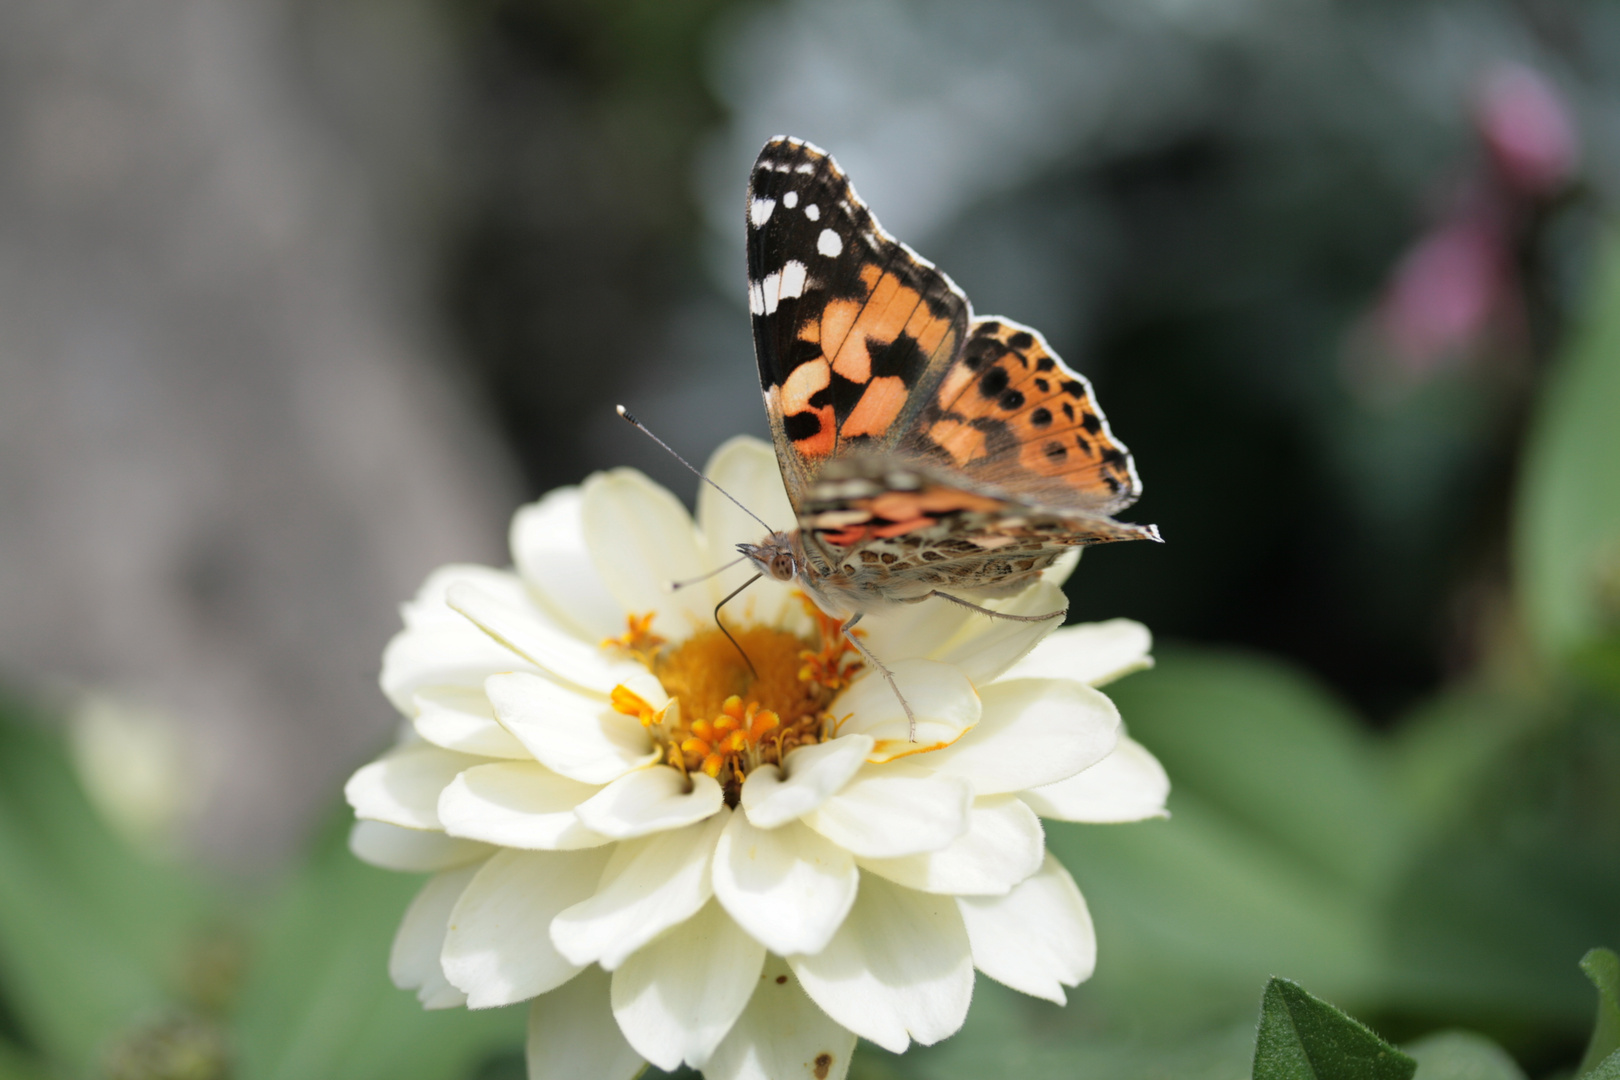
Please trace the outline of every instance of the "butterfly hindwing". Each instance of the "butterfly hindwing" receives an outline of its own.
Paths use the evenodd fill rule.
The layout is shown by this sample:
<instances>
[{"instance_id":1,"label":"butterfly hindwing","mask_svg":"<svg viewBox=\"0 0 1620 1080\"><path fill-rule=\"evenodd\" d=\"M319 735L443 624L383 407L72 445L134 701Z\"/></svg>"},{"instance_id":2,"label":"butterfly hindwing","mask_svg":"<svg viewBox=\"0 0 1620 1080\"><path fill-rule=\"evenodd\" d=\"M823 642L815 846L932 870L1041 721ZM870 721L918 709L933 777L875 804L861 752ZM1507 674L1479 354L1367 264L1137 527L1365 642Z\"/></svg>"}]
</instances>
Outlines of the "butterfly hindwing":
<instances>
[{"instance_id":1,"label":"butterfly hindwing","mask_svg":"<svg viewBox=\"0 0 1620 1080\"><path fill-rule=\"evenodd\" d=\"M884 232L831 157L807 143L779 138L764 147L751 174L747 210L749 295L759 372L778 454L791 497L797 503L824 462L852 452L891 449L910 426L961 349L971 316L967 300L946 276Z\"/></svg>"},{"instance_id":2,"label":"butterfly hindwing","mask_svg":"<svg viewBox=\"0 0 1620 1080\"><path fill-rule=\"evenodd\" d=\"M999 317L974 320L966 344L896 449L907 456L937 461L986 489L1017 494L1023 503L1086 516L1110 515L1136 502L1142 488L1127 448L1114 437L1085 377L1067 367L1035 330Z\"/></svg>"}]
</instances>

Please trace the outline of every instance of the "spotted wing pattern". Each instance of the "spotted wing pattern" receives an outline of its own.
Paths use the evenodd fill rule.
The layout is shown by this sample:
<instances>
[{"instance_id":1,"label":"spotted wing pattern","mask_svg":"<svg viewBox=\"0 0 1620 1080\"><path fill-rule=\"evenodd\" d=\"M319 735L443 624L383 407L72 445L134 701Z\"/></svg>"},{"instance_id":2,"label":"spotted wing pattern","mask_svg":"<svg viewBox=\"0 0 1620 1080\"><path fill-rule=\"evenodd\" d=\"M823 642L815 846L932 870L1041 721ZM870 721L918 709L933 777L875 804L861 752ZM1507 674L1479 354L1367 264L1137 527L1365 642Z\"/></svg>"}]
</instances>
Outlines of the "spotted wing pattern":
<instances>
[{"instance_id":1,"label":"spotted wing pattern","mask_svg":"<svg viewBox=\"0 0 1620 1080\"><path fill-rule=\"evenodd\" d=\"M997 317L973 321L964 347L896 450L958 470L978 485L1018 495L1022 502L1093 516L1110 515L1136 502L1142 487L1127 449L1114 437L1085 377L1069 369L1034 329Z\"/></svg>"},{"instance_id":2,"label":"spotted wing pattern","mask_svg":"<svg viewBox=\"0 0 1620 1080\"><path fill-rule=\"evenodd\" d=\"M799 140L776 139L762 150L750 178L747 215L749 293L757 360L778 455L790 494L797 502L824 462L853 452L889 450L924 404L926 393L958 355L968 330L969 303L948 277L883 231L831 157Z\"/></svg>"},{"instance_id":3,"label":"spotted wing pattern","mask_svg":"<svg viewBox=\"0 0 1620 1080\"><path fill-rule=\"evenodd\" d=\"M775 139L763 149L751 174L747 205L749 295L758 365L778 458L798 520L806 587L835 609L859 612L881 601L916 599L940 587L987 596L1016 592L1070 547L1128 539L1160 539L1155 527L1119 523L1110 516L1135 502L1142 489L1129 453L1114 436L1085 378L1067 367L1034 330L1002 318L974 318L967 299L947 276L884 231L830 156L801 140Z\"/></svg>"}]
</instances>

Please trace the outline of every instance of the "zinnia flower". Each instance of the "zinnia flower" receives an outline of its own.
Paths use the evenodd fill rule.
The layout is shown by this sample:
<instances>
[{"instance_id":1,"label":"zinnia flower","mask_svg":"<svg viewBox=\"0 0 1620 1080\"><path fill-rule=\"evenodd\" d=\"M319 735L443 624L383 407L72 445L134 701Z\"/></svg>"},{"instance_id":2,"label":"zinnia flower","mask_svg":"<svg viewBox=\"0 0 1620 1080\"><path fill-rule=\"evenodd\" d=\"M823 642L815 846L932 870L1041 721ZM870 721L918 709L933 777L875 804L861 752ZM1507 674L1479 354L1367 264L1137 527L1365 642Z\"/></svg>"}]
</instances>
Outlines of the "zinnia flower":
<instances>
[{"instance_id":1,"label":"zinnia flower","mask_svg":"<svg viewBox=\"0 0 1620 1080\"><path fill-rule=\"evenodd\" d=\"M895 1052L948 1037L964 1023L976 972L1056 1003L1093 970L1092 921L1072 877L1046 851L1039 817L1110 823L1162 815L1168 783L1152 755L1122 735L1115 707L1094 685L1149 664L1147 630L1126 620L1064 628L988 618L947 604L920 604L862 622L869 647L890 666L919 722L914 743L900 702L819 613L790 588L762 579L721 612L737 646L716 627L714 608L743 571L671 592L669 582L702 576L760 527L705 487L695 523L675 498L634 471L616 470L554 492L516 514L511 534L515 571L452 565L435 572L403 610L405 628L386 648L381 685L410 723L401 743L349 780L354 852L381 867L435 872L405 914L391 957L391 977L430 1008L501 1006L530 999L528 1070L533 1080L629 1080L649 1061L667 1070L686 1063L717 1079L845 1076L858 1035ZM708 474L769 522L792 521L771 449L742 438L717 451ZM994 606L1018 614L1057 610L1070 561L1033 587Z\"/></svg>"}]
</instances>

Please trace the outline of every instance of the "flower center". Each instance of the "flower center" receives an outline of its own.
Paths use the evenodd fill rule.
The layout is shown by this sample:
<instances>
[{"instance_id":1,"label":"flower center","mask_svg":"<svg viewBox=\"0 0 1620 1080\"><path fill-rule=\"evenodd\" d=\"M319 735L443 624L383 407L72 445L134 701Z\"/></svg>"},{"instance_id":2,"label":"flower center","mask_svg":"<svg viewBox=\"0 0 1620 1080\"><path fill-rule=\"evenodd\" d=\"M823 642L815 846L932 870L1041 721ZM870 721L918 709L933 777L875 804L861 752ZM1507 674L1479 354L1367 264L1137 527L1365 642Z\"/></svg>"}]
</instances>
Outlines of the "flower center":
<instances>
[{"instance_id":1,"label":"flower center","mask_svg":"<svg viewBox=\"0 0 1620 1080\"><path fill-rule=\"evenodd\" d=\"M629 615L629 632L603 644L624 650L654 673L673 702L659 711L622 685L611 694L615 711L638 717L664 749L664 761L684 772L701 771L721 782L728 804L736 806L745 776L762 765L778 763L792 749L832 737L838 724L829 706L861 666L853 646L840 633L839 624L802 599L816 620L819 643L770 626L753 626L734 631L735 646L720 629L703 630L672 648L650 630L651 616Z\"/></svg>"}]
</instances>

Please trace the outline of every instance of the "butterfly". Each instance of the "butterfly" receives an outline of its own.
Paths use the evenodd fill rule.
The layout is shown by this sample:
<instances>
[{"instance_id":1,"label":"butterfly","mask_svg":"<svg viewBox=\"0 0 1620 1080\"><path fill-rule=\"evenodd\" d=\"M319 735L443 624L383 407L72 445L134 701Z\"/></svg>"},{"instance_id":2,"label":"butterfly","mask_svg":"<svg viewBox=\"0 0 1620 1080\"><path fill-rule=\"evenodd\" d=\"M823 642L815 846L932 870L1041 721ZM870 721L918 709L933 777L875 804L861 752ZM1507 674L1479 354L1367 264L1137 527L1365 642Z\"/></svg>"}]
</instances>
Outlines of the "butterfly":
<instances>
[{"instance_id":1,"label":"butterfly","mask_svg":"<svg viewBox=\"0 0 1620 1080\"><path fill-rule=\"evenodd\" d=\"M1157 527L1121 523L1111 516L1136 502L1143 488L1128 450L1114 437L1086 379L1066 366L1036 330L1005 318L975 316L969 300L950 278L883 229L830 155L808 142L778 136L763 148L750 174L746 210L748 289L756 358L774 446L798 528L737 547L762 575L797 584L827 614L841 619L845 636L895 685L892 675L849 631L870 611L939 598L994 617L1032 621L1060 618L1067 610L1029 616L1003 614L968 600L1010 595L1032 583L1062 554L1075 546L1160 537Z\"/></svg>"}]
</instances>

